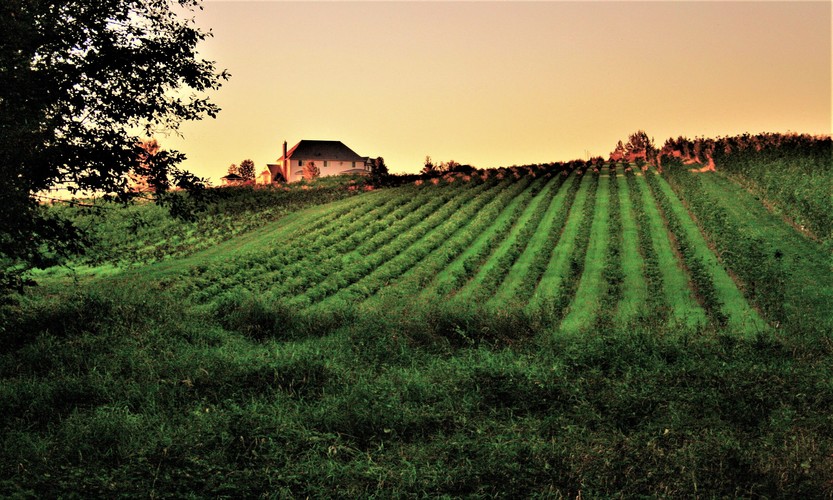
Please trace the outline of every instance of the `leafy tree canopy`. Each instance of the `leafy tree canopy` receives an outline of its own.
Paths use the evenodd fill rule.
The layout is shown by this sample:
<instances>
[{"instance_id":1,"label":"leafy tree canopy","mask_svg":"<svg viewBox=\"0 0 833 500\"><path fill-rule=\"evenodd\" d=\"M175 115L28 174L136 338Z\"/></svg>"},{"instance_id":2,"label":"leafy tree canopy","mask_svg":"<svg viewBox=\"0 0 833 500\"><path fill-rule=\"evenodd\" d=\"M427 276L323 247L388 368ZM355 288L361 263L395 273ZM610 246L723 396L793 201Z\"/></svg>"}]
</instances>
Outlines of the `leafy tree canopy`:
<instances>
[{"instance_id":1,"label":"leafy tree canopy","mask_svg":"<svg viewBox=\"0 0 833 500\"><path fill-rule=\"evenodd\" d=\"M0 215L0 286L19 284L19 270L39 263L44 254L59 250L73 239L68 225L47 218L38 205L39 194L49 189L64 188L72 192L96 191L118 200L130 199L130 173L145 177L157 195L169 200L183 198L162 196L171 187L198 189L202 180L176 167L184 156L176 151L165 151L148 158L140 137L175 131L183 121L215 116L219 110L204 93L217 88L230 75L216 69L214 62L198 58L195 46L211 34L198 30L193 19L179 16L200 7L199 0L3 0L0 5L0 201L4 209Z\"/></svg>"},{"instance_id":2,"label":"leafy tree canopy","mask_svg":"<svg viewBox=\"0 0 833 500\"><path fill-rule=\"evenodd\" d=\"M254 180L255 176L255 166L253 160L249 159L244 159L238 167L237 172L243 179L247 181Z\"/></svg>"}]
</instances>

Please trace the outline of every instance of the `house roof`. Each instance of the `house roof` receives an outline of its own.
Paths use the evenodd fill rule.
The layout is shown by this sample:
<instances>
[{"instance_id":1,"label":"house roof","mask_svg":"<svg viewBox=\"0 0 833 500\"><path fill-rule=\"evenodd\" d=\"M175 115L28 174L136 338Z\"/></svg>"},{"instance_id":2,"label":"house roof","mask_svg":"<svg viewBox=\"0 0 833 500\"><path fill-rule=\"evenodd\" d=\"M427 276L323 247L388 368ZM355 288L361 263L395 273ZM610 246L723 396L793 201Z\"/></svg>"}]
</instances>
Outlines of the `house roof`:
<instances>
[{"instance_id":1,"label":"house roof","mask_svg":"<svg viewBox=\"0 0 833 500\"><path fill-rule=\"evenodd\" d=\"M220 178L222 179L231 180L243 180L243 177L237 174L231 173L227 175Z\"/></svg>"},{"instance_id":2,"label":"house roof","mask_svg":"<svg viewBox=\"0 0 833 500\"><path fill-rule=\"evenodd\" d=\"M302 140L287 152L287 159L313 159L317 158L336 161L364 161L364 159L345 145L340 141L314 140ZM277 161L285 160L282 155Z\"/></svg>"}]
</instances>

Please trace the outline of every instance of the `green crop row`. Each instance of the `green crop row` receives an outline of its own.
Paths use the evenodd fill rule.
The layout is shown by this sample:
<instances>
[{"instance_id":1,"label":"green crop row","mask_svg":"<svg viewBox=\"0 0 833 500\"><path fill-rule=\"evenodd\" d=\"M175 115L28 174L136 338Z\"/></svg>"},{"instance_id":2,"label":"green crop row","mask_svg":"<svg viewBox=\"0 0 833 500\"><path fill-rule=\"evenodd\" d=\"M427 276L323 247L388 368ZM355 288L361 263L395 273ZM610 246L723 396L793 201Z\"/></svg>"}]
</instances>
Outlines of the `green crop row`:
<instances>
[{"instance_id":1,"label":"green crop row","mask_svg":"<svg viewBox=\"0 0 833 500\"><path fill-rule=\"evenodd\" d=\"M585 262L595 210L596 191L599 183L599 175L585 174L589 177L582 182L590 182L586 198L583 206L584 210L578 228L572 251L569 257L569 266L557 296L543 298L540 304L541 316L544 322L550 325L557 325L568 314L570 306L574 298L584 271Z\"/></svg>"},{"instance_id":2,"label":"green crop row","mask_svg":"<svg viewBox=\"0 0 833 500\"><path fill-rule=\"evenodd\" d=\"M312 235L301 235L297 238L284 242L274 257L269 260L268 267L274 271L260 277L259 281L263 288L276 291L275 283L285 284L297 282L295 278L312 274L308 271L317 271L320 280L324 273L333 273L341 262L341 257L374 236L388 229L390 222L417 213L422 209L429 210L430 194L423 189L412 196L407 192L398 191L390 194L392 201L352 221L337 219L332 223L331 231L323 237Z\"/></svg>"},{"instance_id":3,"label":"green crop row","mask_svg":"<svg viewBox=\"0 0 833 500\"><path fill-rule=\"evenodd\" d=\"M414 196L410 196L410 190L416 188L402 188L390 194L397 199L396 210L374 212L370 217L358 219L358 224L348 224L336 219L333 223L332 235L325 241L314 239L305 241L302 235L299 240L290 240L277 249L273 260L278 260L281 264L274 273L253 279L275 300L284 297L292 297L337 274L345 263L344 255L354 251L357 245L365 245L369 240L380 246L396 236L395 227L401 227L405 224L415 224L424 216L453 197L455 193L444 188L434 192L430 190L418 189ZM285 247L290 247L298 253L287 260L279 255L285 252ZM399 226L395 226L395 221L400 222Z\"/></svg>"},{"instance_id":4,"label":"green crop row","mask_svg":"<svg viewBox=\"0 0 833 500\"><path fill-rule=\"evenodd\" d=\"M507 237L497 248L484 271L483 277L469 296L470 300L479 303L485 303L504 280L511 267L525 249L533 235L538 228L546 211L543 207L547 207L563 182L564 176L557 176L550 180L538 195L530 202L521 218Z\"/></svg>"},{"instance_id":5,"label":"green crop row","mask_svg":"<svg viewBox=\"0 0 833 500\"><path fill-rule=\"evenodd\" d=\"M182 220L171 215L166 208L152 203L136 203L125 206L112 202L81 200L93 204L93 208L57 203L47 208L56 215L69 220L88 234L89 244L84 254L73 257L75 263L94 265L113 263L120 265L142 262L152 262L168 258L187 255L263 226L264 222L271 222L307 207L352 197L360 191L347 189L350 185L358 186L364 181L360 179L341 178L327 181L323 180L307 185L296 185L291 188L266 188L238 187L210 189L206 194L206 200L193 220Z\"/></svg>"},{"instance_id":6,"label":"green crop row","mask_svg":"<svg viewBox=\"0 0 833 500\"><path fill-rule=\"evenodd\" d=\"M508 202L518 194L517 187L522 183L501 182L495 192L489 192L491 199L484 197L478 198L479 204L468 207L465 214L460 214L469 221L457 230L444 244L420 260L417 265L398 279L395 285L387 288L375 297L383 301L390 299L403 300L418 296L449 264L471 246L472 242L494 221Z\"/></svg>"},{"instance_id":7,"label":"green crop row","mask_svg":"<svg viewBox=\"0 0 833 500\"><path fill-rule=\"evenodd\" d=\"M552 251L559 243L581 183L579 177L571 176L566 182L571 182L562 207L555 216L551 223L545 242L540 250L535 253L523 279L514 293L517 300L529 300L533 295L549 263Z\"/></svg>"},{"instance_id":8,"label":"green crop row","mask_svg":"<svg viewBox=\"0 0 833 500\"><path fill-rule=\"evenodd\" d=\"M729 154L718 154L715 158L718 170L765 199L780 212L788 216L799 225L809 230L821 240L833 243L833 160L833 146L829 137L825 140L802 141L800 136L792 138L786 136L786 144L776 144L742 150L734 150Z\"/></svg>"},{"instance_id":9,"label":"green crop row","mask_svg":"<svg viewBox=\"0 0 833 500\"><path fill-rule=\"evenodd\" d=\"M530 184L534 185L531 177L526 176L514 184L512 188L506 192L506 206L492 212L495 216L488 228L479 235L475 241L448 266L425 289L420 295L420 300L427 300L445 297L462 286L475 272L479 266L488 256L492 249L491 241L501 241L509 231L517 218L522 213L525 202L531 197Z\"/></svg>"},{"instance_id":10,"label":"green crop row","mask_svg":"<svg viewBox=\"0 0 833 500\"><path fill-rule=\"evenodd\" d=\"M658 323L664 322L668 315L668 307L659 307L657 303L663 303L663 281L658 259L656 253L648 219L644 209L644 202L641 189L637 184L636 174L630 169L626 169L626 176L631 202L631 209L635 217L639 243L639 248L644 264L644 276L647 288L647 293L652 307L646 308L646 312L652 319Z\"/></svg>"},{"instance_id":11,"label":"green crop row","mask_svg":"<svg viewBox=\"0 0 833 500\"><path fill-rule=\"evenodd\" d=\"M281 246L282 251L276 251L268 255L257 253L249 253L239 254L230 259L214 263L210 266L197 266L192 270L189 288L196 302L207 302L213 300L219 293L245 282L249 288L263 281L268 281L270 273L278 272L286 265L302 257L303 245L332 233L338 229L339 221L361 221L365 217L373 217L390 205L399 203L402 198L386 193L380 193L357 203L338 207L325 215L316 219L307 226L308 231L290 240L298 244Z\"/></svg>"},{"instance_id":12,"label":"green crop row","mask_svg":"<svg viewBox=\"0 0 833 500\"><path fill-rule=\"evenodd\" d=\"M623 293L622 286L624 279L624 273L622 269L621 254L623 243L621 213L619 198L617 173L615 168L610 168L608 188L609 192L608 219L608 238L607 253L602 275L606 288L600 301L601 309L597 319L597 324L605 328L612 326L617 306L622 298Z\"/></svg>"},{"instance_id":13,"label":"green crop row","mask_svg":"<svg viewBox=\"0 0 833 500\"><path fill-rule=\"evenodd\" d=\"M666 175L672 187L683 196L689 208L697 216L697 221L706 232L721 256L745 284L746 292L764 313L773 325L783 325L798 318L790 318L784 307L784 285L788 279L779 251L767 252L772 243L760 236L750 236L743 228L747 221L738 220L723 207L720 201L707 193L703 188L698 177L680 168L666 169Z\"/></svg>"},{"instance_id":14,"label":"green crop row","mask_svg":"<svg viewBox=\"0 0 833 500\"><path fill-rule=\"evenodd\" d=\"M447 190L448 198L437 197L444 202L438 207L433 200L427 205L429 209L424 214L422 209L392 224L388 231L393 239L374 237L356 250L354 258L338 273L329 275L326 279L303 291L303 295L297 295L287 298L285 305L289 307L308 306L320 301L357 281L400 253L451 216L462 206L468 203L482 191L494 185L490 183L483 183L473 188L463 189L459 194L457 189ZM384 244L379 243L390 240Z\"/></svg>"},{"instance_id":15,"label":"green crop row","mask_svg":"<svg viewBox=\"0 0 833 500\"><path fill-rule=\"evenodd\" d=\"M673 241L684 262L697 295L707 314L714 323L721 327L726 325L728 318L722 310L723 304L707 267L697 255L694 244L688 236L682 222L671 206L670 200L666 194L661 188L657 176L652 172L646 172L645 176L652 193L662 211Z\"/></svg>"},{"instance_id":16,"label":"green crop row","mask_svg":"<svg viewBox=\"0 0 833 500\"><path fill-rule=\"evenodd\" d=\"M430 258L444 243L448 241L459 231L468 225L481 209L503 190L508 185L504 182L499 184L500 187L481 193L472 200L458 209L443 222L403 251L399 253L359 281L346 288L341 290L331 298L350 303L359 303L378 293L383 288L389 286L398 288L397 279L415 266ZM324 307L328 304L324 302L320 306Z\"/></svg>"}]
</instances>

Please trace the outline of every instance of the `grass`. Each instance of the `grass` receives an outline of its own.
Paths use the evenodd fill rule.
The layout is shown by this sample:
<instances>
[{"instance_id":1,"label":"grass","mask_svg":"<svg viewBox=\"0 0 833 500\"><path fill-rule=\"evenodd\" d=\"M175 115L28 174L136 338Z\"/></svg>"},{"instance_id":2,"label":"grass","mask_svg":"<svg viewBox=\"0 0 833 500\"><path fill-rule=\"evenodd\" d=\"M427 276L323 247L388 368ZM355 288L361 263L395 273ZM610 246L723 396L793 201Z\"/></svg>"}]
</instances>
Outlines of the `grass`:
<instances>
[{"instance_id":1,"label":"grass","mask_svg":"<svg viewBox=\"0 0 833 500\"><path fill-rule=\"evenodd\" d=\"M667 215L678 219L683 233L678 236L685 239L691 244L693 257L702 265L714 291L720 314L733 331L748 335L752 335L766 330L767 326L757 313L748 303L709 247L700 232L696 224L690 217L684 206L665 180L655 176L661 196L667 200L673 214Z\"/></svg>"},{"instance_id":2,"label":"grass","mask_svg":"<svg viewBox=\"0 0 833 500\"><path fill-rule=\"evenodd\" d=\"M543 207L538 209L541 216L538 226L534 230L522 252L512 265L507 274L505 279L489 301L489 304L495 307L506 307L510 303L514 308L528 300L528 296L523 296L521 289L525 281L531 279L528 275L536 270L534 262L540 254L546 253L557 239L553 233L560 235L561 227L558 222L562 214L567 211L571 200L569 195L575 192L569 189L575 179L571 177L563 184L559 182L557 193L555 192L556 186L549 187L551 191L547 196L549 204L544 211ZM559 181L565 177L557 177ZM533 278L537 281L537 277Z\"/></svg>"},{"instance_id":3,"label":"grass","mask_svg":"<svg viewBox=\"0 0 833 500\"><path fill-rule=\"evenodd\" d=\"M643 175L637 175L637 181L647 221L650 227L653 250L656 254L658 266L661 272L664 296L670 310L669 320L674 323L691 328L705 323L706 319L704 312L693 296L688 283L688 278L681 268L670 242L663 220ZM644 175L654 175L652 172Z\"/></svg>"},{"instance_id":4,"label":"grass","mask_svg":"<svg viewBox=\"0 0 833 500\"><path fill-rule=\"evenodd\" d=\"M621 168L616 170L616 180L618 187L619 204L621 212L621 236L622 240L621 263L623 276L622 289L622 298L618 305L617 312L617 321L626 324L646 312L646 305L649 295L643 270L645 266L644 260L640 252L639 241L639 232L631 204L631 197L628 183L620 181L625 175Z\"/></svg>"},{"instance_id":5,"label":"grass","mask_svg":"<svg viewBox=\"0 0 833 500\"><path fill-rule=\"evenodd\" d=\"M473 301L487 301L494 291L494 286L500 284L503 277L513 262L513 258L519 249L523 250L528 240L519 237L522 232L532 233L540 220L544 210L539 206L546 205L554 194L553 185L557 185L554 179L536 181L534 188L533 196L512 226L507 236L496 245L492 245L493 250L475 275L461 288L454 294L454 300L463 303Z\"/></svg>"},{"instance_id":6,"label":"grass","mask_svg":"<svg viewBox=\"0 0 833 500\"><path fill-rule=\"evenodd\" d=\"M603 292L602 275L605 265L608 243L608 229L610 197L608 188L610 181L609 176L602 174L599 178L589 242L582 274L575 295L567 313L559 327L564 331L570 333L576 333L581 329L593 326L601 307L608 306L601 303Z\"/></svg>"},{"instance_id":7,"label":"grass","mask_svg":"<svg viewBox=\"0 0 833 500\"><path fill-rule=\"evenodd\" d=\"M563 282L567 279L568 265L568 260L574 251L580 226L585 216L588 195L591 189L592 181L588 180L590 176L583 176L580 180L580 186L570 210L570 215L568 219L561 238L556 247L552 249L549 263L530 301L529 309L539 306L543 302L558 296Z\"/></svg>"},{"instance_id":8,"label":"grass","mask_svg":"<svg viewBox=\"0 0 833 500\"><path fill-rule=\"evenodd\" d=\"M202 497L619 497L827 497L833 495L833 421L829 411L833 401L833 284L823 244L801 235L729 177L670 169L649 184L641 174L608 175L537 166L463 180L462 176L368 193L292 211L218 244L210 235L190 253L157 261L45 272L3 324L0 355L0 497ZM747 332L740 323L708 324L679 241L683 237L719 291L721 267L747 305L720 298L728 318L753 305L772 326L772 333ZM447 300L483 272L491 283L470 302ZM515 307L494 307L494 302L515 295ZM566 327L575 326L582 334L562 335Z\"/></svg>"},{"instance_id":9,"label":"grass","mask_svg":"<svg viewBox=\"0 0 833 500\"><path fill-rule=\"evenodd\" d=\"M620 494L685 496L696 491L719 496L822 496L829 493L830 459L824 452L833 442L828 409L833 402L829 356L784 341L732 337L679 339L656 330L611 330L567 338L513 336L512 344L463 347L419 340L430 324L380 311L348 325L320 328L316 337L254 340L203 315L181 315L181 305L155 290L114 288L105 296L80 289L52 294L19 320L31 334L0 356L1 396L6 413L0 445L3 495L59 496L73 492L91 497L128 493L146 496L217 495L249 496L264 493L295 496L500 495L614 496ZM474 325L465 333L476 337L480 326Z\"/></svg>"}]
</instances>

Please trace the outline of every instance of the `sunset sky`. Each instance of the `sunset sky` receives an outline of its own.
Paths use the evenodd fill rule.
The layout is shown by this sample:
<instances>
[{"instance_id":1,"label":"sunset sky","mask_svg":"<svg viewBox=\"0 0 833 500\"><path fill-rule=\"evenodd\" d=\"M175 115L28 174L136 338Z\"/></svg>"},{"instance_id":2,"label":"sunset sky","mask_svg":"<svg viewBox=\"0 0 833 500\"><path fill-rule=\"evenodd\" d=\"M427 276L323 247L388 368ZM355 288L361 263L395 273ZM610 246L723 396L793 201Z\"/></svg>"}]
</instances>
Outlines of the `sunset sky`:
<instances>
[{"instance_id":1,"label":"sunset sky","mask_svg":"<svg viewBox=\"0 0 833 500\"><path fill-rule=\"evenodd\" d=\"M229 70L233 78L212 96L223 109L218 118L183 125L184 138L158 137L164 147L182 150L188 157L184 167L217 183L230 164L253 158L258 172L280 156L283 139L291 146L302 139L340 140L363 156L383 156L393 172L417 172L428 154L437 162L453 160L482 168L583 158L586 154L607 156L617 141L643 128L661 144L669 135L708 136L783 131L831 134L831 2L253 2L208 0L196 15L197 24L215 35L201 46L202 55Z\"/></svg>"}]
</instances>

